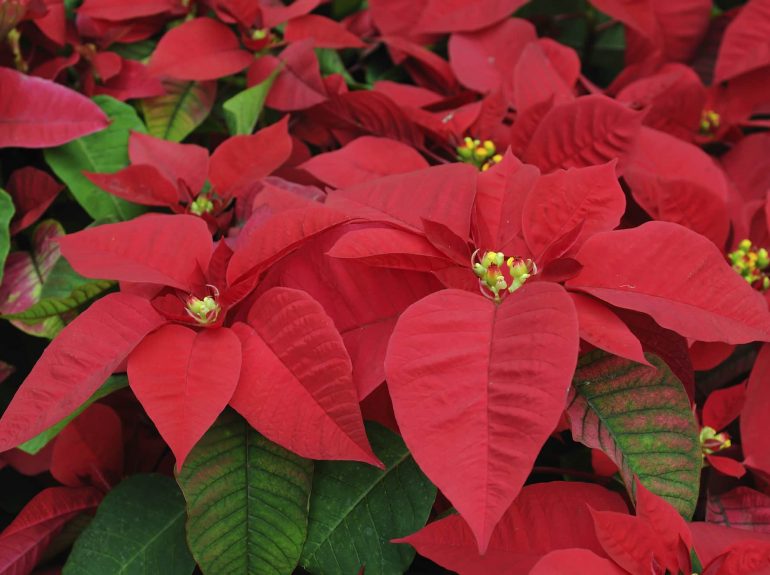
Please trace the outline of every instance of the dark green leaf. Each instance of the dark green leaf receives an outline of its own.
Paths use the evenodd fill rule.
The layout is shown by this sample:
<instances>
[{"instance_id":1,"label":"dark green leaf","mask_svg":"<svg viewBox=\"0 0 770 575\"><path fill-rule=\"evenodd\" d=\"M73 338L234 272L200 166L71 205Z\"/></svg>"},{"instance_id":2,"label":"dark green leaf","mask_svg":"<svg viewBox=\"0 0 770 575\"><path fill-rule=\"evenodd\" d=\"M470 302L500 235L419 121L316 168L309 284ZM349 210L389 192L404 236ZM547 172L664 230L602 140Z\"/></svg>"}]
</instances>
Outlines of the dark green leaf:
<instances>
[{"instance_id":1,"label":"dark green leaf","mask_svg":"<svg viewBox=\"0 0 770 575\"><path fill-rule=\"evenodd\" d=\"M189 546L205 575L290 575L297 564L306 537L308 504L313 471L312 462L296 456L258 434L236 413L228 411L223 414L191 452L177 478L187 501L188 517L187 529Z\"/></svg>"},{"instance_id":2,"label":"dark green leaf","mask_svg":"<svg viewBox=\"0 0 770 575\"><path fill-rule=\"evenodd\" d=\"M135 475L125 480L107 495L98 509L95 517L76 542L63 570L63 575L190 575L196 566L186 546L184 526L185 512L184 499L175 482L166 476L153 475Z\"/></svg>"},{"instance_id":3,"label":"dark green leaf","mask_svg":"<svg viewBox=\"0 0 770 575\"><path fill-rule=\"evenodd\" d=\"M420 471L400 437L392 432L376 424L368 424L367 431L373 450L386 466L384 471L365 464L354 462L320 462L316 464L311 500L308 536L302 555L301 563L305 569L317 575L336 573L357 573L364 564L366 575L402 574L412 561L415 553L411 545L393 544L389 540L413 533L425 525L436 494L436 489Z\"/></svg>"},{"instance_id":4,"label":"dark green leaf","mask_svg":"<svg viewBox=\"0 0 770 575\"><path fill-rule=\"evenodd\" d=\"M11 196L1 188L0 190L0 281L2 281L4 267L6 259L10 251L10 235L9 226L15 212L15 208Z\"/></svg>"},{"instance_id":5,"label":"dark green leaf","mask_svg":"<svg viewBox=\"0 0 770 575\"><path fill-rule=\"evenodd\" d=\"M108 128L58 147L45 150L46 161L59 178L65 183L83 209L94 219L101 219L115 221L128 220L144 212L147 208L126 201L101 190L82 175L83 171L103 173L111 173L128 166L128 140L130 131L146 132L144 126L132 106L103 95L94 97L95 102L109 117L111 122Z\"/></svg>"},{"instance_id":6,"label":"dark green leaf","mask_svg":"<svg viewBox=\"0 0 770 575\"><path fill-rule=\"evenodd\" d=\"M66 425L92 404L118 390L128 386L128 381L126 375L115 375L108 378L104 384L81 406L68 416L53 426L39 434L33 438L18 446L18 449L33 455L37 453L50 442L53 438L57 436Z\"/></svg>"},{"instance_id":7,"label":"dark green leaf","mask_svg":"<svg viewBox=\"0 0 770 575\"><path fill-rule=\"evenodd\" d=\"M617 464L628 489L633 493L635 476L651 491L667 500L688 520L693 514L698 498L702 460L697 425L684 387L662 360L650 354L645 355L655 369L601 352L593 352L581 358L573 381L575 393L567 412L571 423L573 437L587 446L601 450Z\"/></svg>"}]
</instances>

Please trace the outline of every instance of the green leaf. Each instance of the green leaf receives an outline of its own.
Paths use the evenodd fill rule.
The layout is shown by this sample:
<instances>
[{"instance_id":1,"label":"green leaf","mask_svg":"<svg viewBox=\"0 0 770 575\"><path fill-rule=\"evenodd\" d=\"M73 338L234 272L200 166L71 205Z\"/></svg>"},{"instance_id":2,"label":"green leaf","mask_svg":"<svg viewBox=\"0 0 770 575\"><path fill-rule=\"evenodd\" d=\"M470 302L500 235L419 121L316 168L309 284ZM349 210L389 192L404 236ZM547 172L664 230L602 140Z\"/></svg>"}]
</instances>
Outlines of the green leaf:
<instances>
[{"instance_id":1,"label":"green leaf","mask_svg":"<svg viewBox=\"0 0 770 575\"><path fill-rule=\"evenodd\" d=\"M189 547L205 575L272 575L291 574L297 564L307 531L308 502L313 472L313 464L262 437L234 412L226 411L190 453L177 479L187 501L188 517L187 528Z\"/></svg>"},{"instance_id":2,"label":"green leaf","mask_svg":"<svg viewBox=\"0 0 770 575\"><path fill-rule=\"evenodd\" d=\"M55 148L46 149L44 153L46 161L59 178L67 185L77 201L92 218L114 221L128 220L146 211L145 207L134 204L103 191L88 180L81 172L112 173L125 167L129 164L128 151L128 140L130 131L146 132L144 126L133 108L108 96L101 95L94 97L94 102L109 116L111 123L107 129L84 137Z\"/></svg>"},{"instance_id":3,"label":"green leaf","mask_svg":"<svg viewBox=\"0 0 770 575\"><path fill-rule=\"evenodd\" d=\"M231 135L248 135L253 132L263 108L267 95L279 70L276 70L260 83L237 94L223 103L223 109L228 131Z\"/></svg>"},{"instance_id":4,"label":"green leaf","mask_svg":"<svg viewBox=\"0 0 770 575\"><path fill-rule=\"evenodd\" d=\"M372 89L371 85L358 83L349 73L338 51L333 49L320 48L316 48L315 51L319 64L320 69L324 77L333 74L340 74L349 87L357 89Z\"/></svg>"},{"instance_id":5,"label":"green leaf","mask_svg":"<svg viewBox=\"0 0 770 575\"><path fill-rule=\"evenodd\" d=\"M83 404L72 413L48 429L18 446L18 449L33 455L37 453L62 431L67 424L83 412L90 405L120 389L124 388L128 386L128 378L124 375L115 375L108 378L102 386Z\"/></svg>"},{"instance_id":6,"label":"green leaf","mask_svg":"<svg viewBox=\"0 0 770 575\"><path fill-rule=\"evenodd\" d=\"M575 393L567 411L571 424L573 437L589 447L602 450L617 464L628 490L633 494L635 476L652 492L664 498L689 520L694 512L698 497L702 462L697 423L690 407L690 402L682 384L660 358L646 353L647 359L656 369L600 352L593 352L581 358L573 382Z\"/></svg>"},{"instance_id":7,"label":"green leaf","mask_svg":"<svg viewBox=\"0 0 770 575\"><path fill-rule=\"evenodd\" d=\"M153 136L171 141L180 142L192 132L204 121L211 111L216 97L217 86L216 81L198 82L187 82L171 80L164 80L163 84L166 91L165 95L142 100L141 105L148 131Z\"/></svg>"},{"instance_id":8,"label":"green leaf","mask_svg":"<svg viewBox=\"0 0 770 575\"><path fill-rule=\"evenodd\" d=\"M122 482L105 497L92 521L75 543L63 570L63 575L142 575L151 574L174 575L190 575L196 566L185 543L184 521L185 517L184 499L173 479L154 474L132 476Z\"/></svg>"},{"instance_id":9,"label":"green leaf","mask_svg":"<svg viewBox=\"0 0 770 575\"><path fill-rule=\"evenodd\" d=\"M44 298L24 311L2 316L5 319L17 319L35 323L74 310L102 294L116 285L116 282L104 280L93 280L77 287L65 297Z\"/></svg>"},{"instance_id":10,"label":"green leaf","mask_svg":"<svg viewBox=\"0 0 770 575\"><path fill-rule=\"evenodd\" d=\"M3 273L6 259L10 251L10 242L11 240L9 226L15 212L15 208L11 196L0 187L0 281L2 281Z\"/></svg>"},{"instance_id":11,"label":"green leaf","mask_svg":"<svg viewBox=\"0 0 770 575\"><path fill-rule=\"evenodd\" d=\"M389 543L391 539L411 534L425 525L436 494L436 489L420 471L400 437L383 427L375 424L367 424L367 431L373 450L386 466L384 471L365 464L354 462L317 462L311 495L310 516L307 541L302 553L301 563L304 568L317 575L333 573L357 573L365 564L366 575L402 574L413 560L415 552L410 545Z\"/></svg>"}]
</instances>

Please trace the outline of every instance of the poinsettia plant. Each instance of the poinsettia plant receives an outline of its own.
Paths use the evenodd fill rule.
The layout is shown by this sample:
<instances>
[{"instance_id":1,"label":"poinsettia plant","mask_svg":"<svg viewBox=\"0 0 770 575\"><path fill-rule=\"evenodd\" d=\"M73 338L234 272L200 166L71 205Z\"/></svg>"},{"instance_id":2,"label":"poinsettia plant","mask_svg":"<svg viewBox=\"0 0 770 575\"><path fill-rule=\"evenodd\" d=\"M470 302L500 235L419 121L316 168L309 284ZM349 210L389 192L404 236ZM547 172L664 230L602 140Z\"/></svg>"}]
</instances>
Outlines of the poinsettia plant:
<instances>
[{"instance_id":1,"label":"poinsettia plant","mask_svg":"<svg viewBox=\"0 0 770 575\"><path fill-rule=\"evenodd\" d=\"M460 573L477 574L739 575L770 573L770 460L764 436L770 408L770 202L770 167L766 155L770 110L770 3L766 0L583 1L279 0L0 1L0 492L0 573L330 574Z\"/></svg>"}]
</instances>

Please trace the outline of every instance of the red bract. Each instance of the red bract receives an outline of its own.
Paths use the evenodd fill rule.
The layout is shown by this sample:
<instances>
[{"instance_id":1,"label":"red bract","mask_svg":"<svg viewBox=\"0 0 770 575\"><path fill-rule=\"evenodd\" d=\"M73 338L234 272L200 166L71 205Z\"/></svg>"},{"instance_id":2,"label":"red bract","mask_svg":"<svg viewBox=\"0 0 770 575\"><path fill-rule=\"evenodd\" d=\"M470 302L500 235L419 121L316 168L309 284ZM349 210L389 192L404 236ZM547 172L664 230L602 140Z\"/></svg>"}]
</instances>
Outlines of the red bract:
<instances>
[{"instance_id":1,"label":"red bract","mask_svg":"<svg viewBox=\"0 0 770 575\"><path fill-rule=\"evenodd\" d=\"M214 249L205 222L192 216L147 215L134 221L94 228L61 239L62 251L76 270L83 274L154 286L135 287L99 300L67 327L47 350L14 398L0 423L0 450L5 450L39 433L72 411L95 391L105 378L128 357L128 372L132 389L175 454L179 468L193 446L235 395L254 393L253 386L274 385L275 378L263 379L247 362L241 371L242 346L239 332L223 326L228 311L252 290L258 278L254 273L229 283L225 276L232 251L222 242ZM279 356L279 368L295 374L296 395L308 395L306 410L319 408L314 429L320 436L309 445L295 441L296 427L304 421L288 422L279 410L265 407L258 425L270 436L270 428L288 429L278 441L308 457L358 459L377 463L366 441L352 381L350 364L338 335L318 305L303 292L293 292L293 299L320 311L312 321L314 337L336 338L337 363L306 375L295 371L303 360L302 351ZM250 313L248 323L256 331L271 318ZM282 330L294 338L303 326L284 323ZM235 400L234 406L248 416L254 405ZM350 396L348 403L330 405L328 397ZM270 297L276 292L267 292L255 305L257 310ZM270 345L270 341L255 336L252 345ZM350 445L335 437L336 432L352 438ZM96 346L81 343L99 333ZM284 399L286 387L274 390ZM296 243L304 238L300 233L293 238Z\"/></svg>"},{"instance_id":2,"label":"red bract","mask_svg":"<svg viewBox=\"0 0 770 575\"><path fill-rule=\"evenodd\" d=\"M129 142L129 154L131 165L113 174L83 173L95 184L112 194L135 203L167 207L178 213L191 213L204 217L214 229L226 226L230 218L222 215L232 201L245 193L261 179L275 170L289 158L292 148L286 121L281 121L250 136L235 136L222 143L210 157L206 149L195 145L174 143L138 133L132 133ZM207 180L211 183L211 190L203 190Z\"/></svg>"},{"instance_id":3,"label":"red bract","mask_svg":"<svg viewBox=\"0 0 770 575\"><path fill-rule=\"evenodd\" d=\"M108 119L102 110L88 99L67 88L42 79L31 77L9 69L0 67L0 83L3 87L0 97L0 125L4 126L0 133L0 148L12 146L17 147L40 148L56 146L108 127Z\"/></svg>"}]
</instances>

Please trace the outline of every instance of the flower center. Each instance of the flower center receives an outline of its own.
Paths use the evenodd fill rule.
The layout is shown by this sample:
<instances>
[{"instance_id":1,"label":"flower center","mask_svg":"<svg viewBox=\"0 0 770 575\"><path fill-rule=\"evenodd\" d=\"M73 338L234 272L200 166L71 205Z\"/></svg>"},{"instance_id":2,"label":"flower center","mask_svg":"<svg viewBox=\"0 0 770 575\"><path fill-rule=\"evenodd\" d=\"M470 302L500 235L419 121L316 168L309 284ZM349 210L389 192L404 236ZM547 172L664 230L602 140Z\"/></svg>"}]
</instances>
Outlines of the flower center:
<instances>
[{"instance_id":1,"label":"flower center","mask_svg":"<svg viewBox=\"0 0 770 575\"><path fill-rule=\"evenodd\" d=\"M716 111L709 109L702 111L700 125L699 125L701 134L708 136L713 135L720 125L720 116Z\"/></svg>"},{"instance_id":2,"label":"flower center","mask_svg":"<svg viewBox=\"0 0 770 575\"><path fill-rule=\"evenodd\" d=\"M502 161L502 155L497 153L495 144L489 140L482 141L466 137L463 145L456 148L458 154L457 158L459 161L471 164L477 167L480 171L485 171L496 164Z\"/></svg>"},{"instance_id":3,"label":"flower center","mask_svg":"<svg viewBox=\"0 0 770 575\"><path fill-rule=\"evenodd\" d=\"M709 455L728 448L731 446L731 440L729 434L725 432L717 433L715 429L705 425L701 430L699 435L702 453L704 456Z\"/></svg>"},{"instance_id":4,"label":"flower center","mask_svg":"<svg viewBox=\"0 0 770 575\"><path fill-rule=\"evenodd\" d=\"M770 256L765 248L758 248L752 244L751 240L745 239L739 243L738 249L728 254L728 259L731 264L733 269L751 285L755 289L763 292L770 288L770 278L767 272L768 267L770 267Z\"/></svg>"},{"instance_id":5,"label":"flower center","mask_svg":"<svg viewBox=\"0 0 770 575\"><path fill-rule=\"evenodd\" d=\"M537 274L537 267L534 261L518 257L507 257L501 252L486 251L480 260L477 261L479 250L476 250L472 257L472 267L475 274L479 279L480 289L485 296L499 303L506 292L512 293L518 289L533 275ZM507 270L502 267L505 263Z\"/></svg>"},{"instance_id":6,"label":"flower center","mask_svg":"<svg viewBox=\"0 0 770 575\"><path fill-rule=\"evenodd\" d=\"M195 215L200 216L204 214L212 212L214 208L213 202L205 195L201 195L196 198L190 205L189 209L191 213Z\"/></svg>"},{"instance_id":7,"label":"flower center","mask_svg":"<svg viewBox=\"0 0 770 575\"><path fill-rule=\"evenodd\" d=\"M221 308L216 299L217 293L213 296L206 296L201 299L191 295L186 302L186 311L195 321L202 325L208 325L217 321Z\"/></svg>"}]
</instances>

